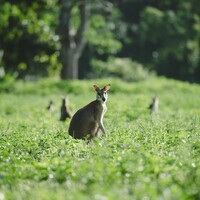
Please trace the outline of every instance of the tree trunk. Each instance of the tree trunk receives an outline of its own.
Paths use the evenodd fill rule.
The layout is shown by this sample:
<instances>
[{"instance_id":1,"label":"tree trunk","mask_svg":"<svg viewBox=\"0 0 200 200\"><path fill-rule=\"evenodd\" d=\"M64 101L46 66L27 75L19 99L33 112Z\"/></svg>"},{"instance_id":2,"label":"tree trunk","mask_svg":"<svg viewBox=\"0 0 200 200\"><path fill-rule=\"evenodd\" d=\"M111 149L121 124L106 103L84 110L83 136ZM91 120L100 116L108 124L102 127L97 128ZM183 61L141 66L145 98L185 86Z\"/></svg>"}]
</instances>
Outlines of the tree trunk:
<instances>
[{"instance_id":1,"label":"tree trunk","mask_svg":"<svg viewBox=\"0 0 200 200\"><path fill-rule=\"evenodd\" d=\"M64 79L78 79L78 67L79 55L76 53L75 53L73 49L71 49L67 48L69 49L65 49L61 50L63 51L62 61L61 78Z\"/></svg>"},{"instance_id":2,"label":"tree trunk","mask_svg":"<svg viewBox=\"0 0 200 200\"><path fill-rule=\"evenodd\" d=\"M78 62L86 43L84 36L84 32L86 31L88 18L87 0L76 1L74 0L70 1L62 0L61 3L60 24L60 31L61 51L61 55L60 53L62 66L61 73L61 78L64 79L78 79L79 69ZM71 26L71 17L72 19L71 11L74 6L76 6L79 8L79 12L80 24L77 30L74 30L74 27Z\"/></svg>"}]
</instances>

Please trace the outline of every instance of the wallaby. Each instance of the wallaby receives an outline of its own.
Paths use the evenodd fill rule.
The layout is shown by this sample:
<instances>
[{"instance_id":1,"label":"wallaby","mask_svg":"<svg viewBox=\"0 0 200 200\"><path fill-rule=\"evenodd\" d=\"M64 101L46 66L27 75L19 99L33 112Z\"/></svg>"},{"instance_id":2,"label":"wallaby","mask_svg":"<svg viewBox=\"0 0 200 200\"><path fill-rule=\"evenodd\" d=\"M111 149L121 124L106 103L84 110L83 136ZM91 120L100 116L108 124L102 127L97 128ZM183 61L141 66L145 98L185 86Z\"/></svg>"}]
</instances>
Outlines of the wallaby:
<instances>
[{"instance_id":1,"label":"wallaby","mask_svg":"<svg viewBox=\"0 0 200 200\"><path fill-rule=\"evenodd\" d=\"M72 118L69 126L69 130L68 131L71 136L77 139L81 139L86 137L87 135L89 140L100 135L98 134L99 130L100 129L106 136L106 132L103 123L103 118L105 113L107 109L106 105L107 97L107 92L110 88L110 84L105 86L101 89L96 85L93 86L97 93L96 100L93 101L87 105L77 111Z\"/></svg>"},{"instance_id":2,"label":"wallaby","mask_svg":"<svg viewBox=\"0 0 200 200\"><path fill-rule=\"evenodd\" d=\"M64 97L60 97L62 98L62 102L60 110L60 121L64 121L68 118L72 119L71 118L71 115L68 110L66 103L66 98Z\"/></svg>"},{"instance_id":3,"label":"wallaby","mask_svg":"<svg viewBox=\"0 0 200 200\"><path fill-rule=\"evenodd\" d=\"M159 102L158 97L154 96L152 99L152 102L149 107L150 111L150 114L153 115L157 113L158 112Z\"/></svg>"},{"instance_id":4,"label":"wallaby","mask_svg":"<svg viewBox=\"0 0 200 200\"><path fill-rule=\"evenodd\" d=\"M54 103L51 99L49 102L49 105L45 108L51 113L49 114L53 114L54 108Z\"/></svg>"}]
</instances>

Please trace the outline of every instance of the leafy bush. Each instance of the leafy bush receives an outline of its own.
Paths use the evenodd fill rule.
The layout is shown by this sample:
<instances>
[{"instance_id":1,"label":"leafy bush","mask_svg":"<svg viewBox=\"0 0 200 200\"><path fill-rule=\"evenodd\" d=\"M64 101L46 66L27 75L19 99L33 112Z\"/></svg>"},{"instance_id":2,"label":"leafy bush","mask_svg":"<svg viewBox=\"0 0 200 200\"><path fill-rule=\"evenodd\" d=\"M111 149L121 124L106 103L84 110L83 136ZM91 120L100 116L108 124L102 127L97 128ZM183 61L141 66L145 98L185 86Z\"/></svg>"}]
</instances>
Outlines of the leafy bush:
<instances>
[{"instance_id":1,"label":"leafy bush","mask_svg":"<svg viewBox=\"0 0 200 200\"><path fill-rule=\"evenodd\" d=\"M93 70L94 74L98 77L118 77L125 81L131 82L132 81L138 81L147 79L153 74L144 68L142 64L139 63L128 58L118 58L110 57L107 62L99 61L101 60L93 60L92 64L93 66Z\"/></svg>"},{"instance_id":2,"label":"leafy bush","mask_svg":"<svg viewBox=\"0 0 200 200\"><path fill-rule=\"evenodd\" d=\"M0 78L0 92L8 92L12 90L13 90L14 86L15 76L10 74L6 74L5 76L1 77Z\"/></svg>"}]
</instances>

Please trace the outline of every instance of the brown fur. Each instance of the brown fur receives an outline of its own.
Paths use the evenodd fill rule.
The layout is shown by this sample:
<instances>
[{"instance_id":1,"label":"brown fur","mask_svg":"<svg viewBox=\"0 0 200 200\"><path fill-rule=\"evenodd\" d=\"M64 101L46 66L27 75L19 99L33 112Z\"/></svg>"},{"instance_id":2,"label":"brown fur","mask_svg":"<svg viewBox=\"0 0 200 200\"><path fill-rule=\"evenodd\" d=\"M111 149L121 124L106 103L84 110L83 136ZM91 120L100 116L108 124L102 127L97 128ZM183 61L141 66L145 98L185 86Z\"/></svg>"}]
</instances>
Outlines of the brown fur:
<instances>
[{"instance_id":1,"label":"brown fur","mask_svg":"<svg viewBox=\"0 0 200 200\"><path fill-rule=\"evenodd\" d=\"M80 139L89 136L89 139L92 139L93 137L97 137L99 136L98 132L100 128L104 134L106 134L105 129L103 125L103 118L107 108L106 107L106 99L105 102L98 99L96 99L87 105L77 111L72 118L69 128L69 135L77 139ZM94 86L95 90L102 93L103 95L103 92L107 92L108 91L110 86L106 86L102 89L98 88L98 86Z\"/></svg>"},{"instance_id":2,"label":"brown fur","mask_svg":"<svg viewBox=\"0 0 200 200\"><path fill-rule=\"evenodd\" d=\"M60 110L60 121L64 121L68 118L71 118L71 115L68 110L66 104L66 100L63 96L62 98L62 104Z\"/></svg>"}]
</instances>

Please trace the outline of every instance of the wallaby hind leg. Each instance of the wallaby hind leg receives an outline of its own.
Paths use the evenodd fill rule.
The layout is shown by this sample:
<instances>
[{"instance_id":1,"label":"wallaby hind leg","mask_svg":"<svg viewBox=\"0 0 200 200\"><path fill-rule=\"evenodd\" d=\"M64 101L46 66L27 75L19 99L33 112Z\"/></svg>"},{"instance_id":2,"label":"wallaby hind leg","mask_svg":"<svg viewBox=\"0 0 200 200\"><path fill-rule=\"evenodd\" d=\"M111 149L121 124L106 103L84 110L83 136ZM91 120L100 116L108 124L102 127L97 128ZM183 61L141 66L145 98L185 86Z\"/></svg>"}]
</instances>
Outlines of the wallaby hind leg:
<instances>
[{"instance_id":1,"label":"wallaby hind leg","mask_svg":"<svg viewBox=\"0 0 200 200\"><path fill-rule=\"evenodd\" d=\"M90 134L89 138L88 136L88 140L87 144L91 144L93 138L95 137L99 137L99 131L100 127L97 127L96 130L93 131L93 134Z\"/></svg>"}]
</instances>

